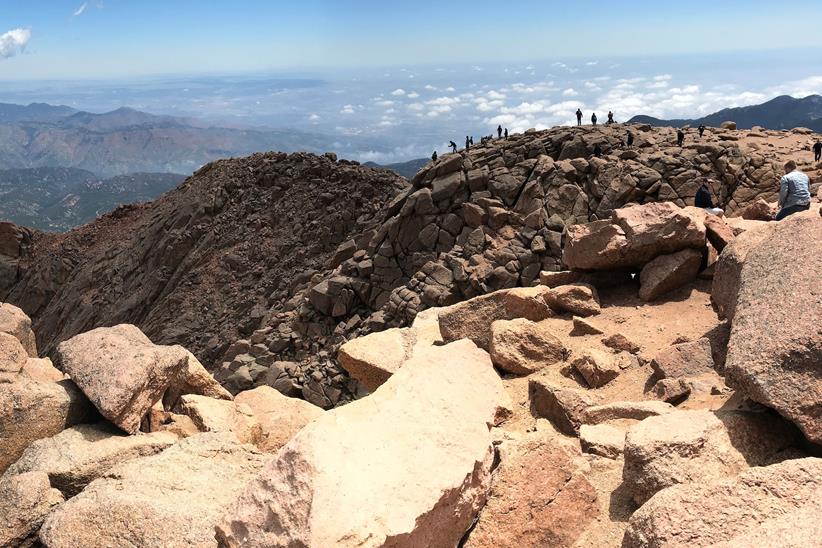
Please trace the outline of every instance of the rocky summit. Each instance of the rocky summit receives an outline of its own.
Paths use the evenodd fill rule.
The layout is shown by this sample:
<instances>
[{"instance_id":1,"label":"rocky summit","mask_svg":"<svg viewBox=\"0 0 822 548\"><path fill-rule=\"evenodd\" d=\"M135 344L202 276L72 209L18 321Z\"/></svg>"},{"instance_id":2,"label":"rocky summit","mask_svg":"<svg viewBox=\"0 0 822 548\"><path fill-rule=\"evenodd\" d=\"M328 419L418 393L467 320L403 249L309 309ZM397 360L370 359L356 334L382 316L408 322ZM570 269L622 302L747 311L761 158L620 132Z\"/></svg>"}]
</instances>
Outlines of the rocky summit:
<instances>
[{"instance_id":1,"label":"rocky summit","mask_svg":"<svg viewBox=\"0 0 822 548\"><path fill-rule=\"evenodd\" d=\"M270 547L676 547L813 546L819 543L822 420L819 243L822 237L818 182L810 208L778 222L771 220L780 169L816 136L803 132L708 128L703 138L675 147L675 129L634 124L530 131L483 143L428 163L410 180L328 155L269 153L211 163L154 203L122 207L66 234L48 234L5 222L0 229L0 547ZM693 206L694 193L704 183L726 214L719 216ZM819 164L800 166L817 181Z\"/></svg>"}]
</instances>

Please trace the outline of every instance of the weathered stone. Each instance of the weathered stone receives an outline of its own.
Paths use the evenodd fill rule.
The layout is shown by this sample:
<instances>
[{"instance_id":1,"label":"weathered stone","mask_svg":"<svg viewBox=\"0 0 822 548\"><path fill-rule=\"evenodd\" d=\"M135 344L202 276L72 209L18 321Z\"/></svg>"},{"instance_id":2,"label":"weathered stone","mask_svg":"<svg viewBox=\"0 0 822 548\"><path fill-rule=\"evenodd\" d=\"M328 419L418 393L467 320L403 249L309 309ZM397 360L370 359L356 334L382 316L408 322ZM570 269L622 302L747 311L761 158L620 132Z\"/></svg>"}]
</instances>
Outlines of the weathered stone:
<instances>
[{"instance_id":1,"label":"weathered stone","mask_svg":"<svg viewBox=\"0 0 822 548\"><path fill-rule=\"evenodd\" d=\"M259 477L248 485L217 525L217 537L222 545L256 547L285 545L302 546L456 546L487 499L493 453L488 425L493 421L503 389L487 355L468 341L460 341L436 348L410 360L369 397L328 412L307 425L281 449Z\"/></svg>"},{"instance_id":2,"label":"weathered stone","mask_svg":"<svg viewBox=\"0 0 822 548\"><path fill-rule=\"evenodd\" d=\"M498 320L493 322L491 326L491 341L489 347L489 352L494 365L506 372L519 375L527 375L545 367L563 360L566 350L562 342L556 337L548 326L522 318L511 320Z\"/></svg>"},{"instance_id":3,"label":"weathered stone","mask_svg":"<svg viewBox=\"0 0 822 548\"><path fill-rule=\"evenodd\" d=\"M252 446L239 444L231 433L207 433L190 437L156 455L130 461L114 468L87 486L83 492L66 502L48 516L40 532L40 538L48 548L75 548L79 546L214 546L214 525L225 506L235 499L245 484L257 475L269 456L261 454Z\"/></svg>"},{"instance_id":4,"label":"weathered stone","mask_svg":"<svg viewBox=\"0 0 822 548\"><path fill-rule=\"evenodd\" d=\"M606 404L593 406L586 409L583 416L583 422L586 424L597 424L612 420L630 419L640 421L648 417L661 415L672 411L676 408L668 403L652 400L647 401L618 401Z\"/></svg>"},{"instance_id":5,"label":"weathered stone","mask_svg":"<svg viewBox=\"0 0 822 548\"><path fill-rule=\"evenodd\" d=\"M598 509L596 492L575 462L579 451L537 432L515 441L505 441L499 446L500 464L495 472L488 501L464 544L465 548L491 548L521 546L537 546L570 547L595 517Z\"/></svg>"},{"instance_id":6,"label":"weathered stone","mask_svg":"<svg viewBox=\"0 0 822 548\"><path fill-rule=\"evenodd\" d=\"M532 413L536 416L549 419L559 431L567 435L578 436L578 430L584 419L586 409L597 403L594 397L580 390L559 387L542 378L530 378L529 383L529 399Z\"/></svg>"},{"instance_id":7,"label":"weathered stone","mask_svg":"<svg viewBox=\"0 0 822 548\"><path fill-rule=\"evenodd\" d=\"M797 433L791 425L780 418L769 414L738 411L677 410L673 412L646 419L630 428L625 439L623 478L636 502L642 504L661 489L680 483L707 482L733 475L750 466L762 466L781 460L780 453L796 444L798 440Z\"/></svg>"},{"instance_id":8,"label":"weathered stone","mask_svg":"<svg viewBox=\"0 0 822 548\"><path fill-rule=\"evenodd\" d=\"M676 344L662 350L652 359L651 364L657 375L661 378L691 377L714 371L714 364L710 340L703 337L695 341Z\"/></svg>"},{"instance_id":9,"label":"weathered stone","mask_svg":"<svg viewBox=\"0 0 822 548\"><path fill-rule=\"evenodd\" d=\"M727 224L723 218L713 215L705 215L704 222L706 229L706 235L709 242L720 254L724 248L735 238L732 228Z\"/></svg>"},{"instance_id":10,"label":"weathered stone","mask_svg":"<svg viewBox=\"0 0 822 548\"><path fill-rule=\"evenodd\" d=\"M136 433L144 416L186 366L186 356L181 352L181 348L155 345L135 326L127 324L111 327L101 327L76 336L59 344L56 351L59 365L88 397L102 415L128 433Z\"/></svg>"},{"instance_id":11,"label":"weathered stone","mask_svg":"<svg viewBox=\"0 0 822 548\"><path fill-rule=\"evenodd\" d=\"M797 424L810 441L822 444L822 376L819 371L822 360L822 306L819 283L822 278L822 256L819 252L819 244L822 240L822 221L818 214L812 212L806 215L795 215L780 222L770 235L749 252L742 268L725 369L729 384L752 399L774 409Z\"/></svg>"},{"instance_id":12,"label":"weathered stone","mask_svg":"<svg viewBox=\"0 0 822 548\"><path fill-rule=\"evenodd\" d=\"M554 288L546 294L545 299L549 307L555 311L562 313L567 312L579 316L585 317L601 313L598 295L595 288L587 284L578 283L576 284L565 285Z\"/></svg>"},{"instance_id":13,"label":"weathered stone","mask_svg":"<svg viewBox=\"0 0 822 548\"><path fill-rule=\"evenodd\" d=\"M45 517L58 505L64 502L63 497L58 490L52 488L47 475L40 472L31 472L10 477L6 476L0 478L0 546L11 548L32 548L39 545L37 538L37 533Z\"/></svg>"},{"instance_id":14,"label":"weathered stone","mask_svg":"<svg viewBox=\"0 0 822 548\"><path fill-rule=\"evenodd\" d=\"M29 357L37 358L37 352L35 336L31 328L31 321L21 309L9 303L0 303L0 333L6 333L18 339L27 353Z\"/></svg>"},{"instance_id":15,"label":"weathered stone","mask_svg":"<svg viewBox=\"0 0 822 548\"><path fill-rule=\"evenodd\" d=\"M740 216L745 220L764 221L769 221L773 220L776 212L774 206L760 198L756 201L743 209Z\"/></svg>"},{"instance_id":16,"label":"weathered stone","mask_svg":"<svg viewBox=\"0 0 822 548\"><path fill-rule=\"evenodd\" d=\"M639 294L640 298L646 301L651 301L696 279L702 260L702 253L695 249L685 249L671 254L658 256L643 267L640 273L640 287Z\"/></svg>"},{"instance_id":17,"label":"weathered stone","mask_svg":"<svg viewBox=\"0 0 822 548\"><path fill-rule=\"evenodd\" d=\"M100 477L113 467L124 462L158 453L175 443L179 437L171 433L159 432L134 436L125 435L117 428L106 423L73 426L50 438L41 439L33 442L16 462L9 467L4 475L9 476L37 472L46 473L52 486L60 491L68 498L78 495L92 480Z\"/></svg>"},{"instance_id":18,"label":"weathered stone","mask_svg":"<svg viewBox=\"0 0 822 548\"><path fill-rule=\"evenodd\" d=\"M49 358L29 358L25 363L20 373L21 377L40 382L58 382L67 378L62 372L55 368Z\"/></svg>"},{"instance_id":19,"label":"weathered stone","mask_svg":"<svg viewBox=\"0 0 822 548\"><path fill-rule=\"evenodd\" d=\"M43 383L22 378L13 383L0 385L0 472L4 471L18 459L31 442L56 435L63 430L88 419L91 414L91 406L89 402L71 381L63 381L56 383Z\"/></svg>"},{"instance_id":20,"label":"weathered stone","mask_svg":"<svg viewBox=\"0 0 822 548\"><path fill-rule=\"evenodd\" d=\"M638 353L642 348L636 343L627 338L624 334L616 333L612 335L604 338L601 341L604 345L618 352L627 352L633 354Z\"/></svg>"},{"instance_id":21,"label":"weathered stone","mask_svg":"<svg viewBox=\"0 0 822 548\"><path fill-rule=\"evenodd\" d=\"M190 394L206 396L210 398L232 400L231 393L221 386L199 361L196 357L187 350L181 347L175 347L186 359L186 365L168 388L163 397L163 403L167 409L173 408L181 395Z\"/></svg>"},{"instance_id":22,"label":"weathered stone","mask_svg":"<svg viewBox=\"0 0 822 548\"><path fill-rule=\"evenodd\" d=\"M275 453L293 437L298 431L312 420L323 414L323 409L301 399L286 397L278 391L268 386L261 386L249 391L239 393L235 399L236 405L245 405L251 410L261 429L261 436L257 444L260 449L269 453Z\"/></svg>"},{"instance_id":23,"label":"weathered stone","mask_svg":"<svg viewBox=\"0 0 822 548\"><path fill-rule=\"evenodd\" d=\"M0 332L0 384L13 382L17 377L19 373L28 359L28 355L19 340L13 336L4 332Z\"/></svg>"},{"instance_id":24,"label":"weathered stone","mask_svg":"<svg viewBox=\"0 0 822 548\"><path fill-rule=\"evenodd\" d=\"M690 248L700 249L705 246L706 238L705 226L701 219L669 202L659 202L625 207L614 211L610 220L595 221L586 225L576 225L569 228L567 242L563 252L563 261L570 269L589 270L613 270L640 267L658 255L673 253L680 250Z\"/></svg>"},{"instance_id":25,"label":"weathered stone","mask_svg":"<svg viewBox=\"0 0 822 548\"><path fill-rule=\"evenodd\" d=\"M602 330L590 321L580 317L574 316L572 319L573 323L573 327L570 334L575 336L603 334Z\"/></svg>"},{"instance_id":26,"label":"weathered stone","mask_svg":"<svg viewBox=\"0 0 822 548\"><path fill-rule=\"evenodd\" d=\"M616 459L622 454L625 440L625 431L607 424L598 424L594 425L586 424L581 424L579 431L579 435L581 447L583 452L601 456L607 458Z\"/></svg>"},{"instance_id":27,"label":"weathered stone","mask_svg":"<svg viewBox=\"0 0 822 548\"><path fill-rule=\"evenodd\" d=\"M765 467L755 467L744 471L737 476L714 482L699 482L674 486L659 493L632 515L622 543L622 548L653 548L663 546L673 548L749 548L755 546L802 548L818 544L820 537L819 517L822 513L822 459L816 458L793 459Z\"/></svg>"},{"instance_id":28,"label":"weathered stone","mask_svg":"<svg viewBox=\"0 0 822 548\"><path fill-rule=\"evenodd\" d=\"M200 395L183 395L175 408L176 413L188 416L201 432L232 432L241 443L260 444L262 437L262 430L258 421L249 407L234 401L219 400Z\"/></svg>"},{"instance_id":29,"label":"weathered stone","mask_svg":"<svg viewBox=\"0 0 822 548\"><path fill-rule=\"evenodd\" d=\"M615 361L614 356L593 348L588 348L582 352L582 354L572 361L571 366L582 375L589 387L596 388L603 386L613 380L620 374L621 370Z\"/></svg>"}]
</instances>

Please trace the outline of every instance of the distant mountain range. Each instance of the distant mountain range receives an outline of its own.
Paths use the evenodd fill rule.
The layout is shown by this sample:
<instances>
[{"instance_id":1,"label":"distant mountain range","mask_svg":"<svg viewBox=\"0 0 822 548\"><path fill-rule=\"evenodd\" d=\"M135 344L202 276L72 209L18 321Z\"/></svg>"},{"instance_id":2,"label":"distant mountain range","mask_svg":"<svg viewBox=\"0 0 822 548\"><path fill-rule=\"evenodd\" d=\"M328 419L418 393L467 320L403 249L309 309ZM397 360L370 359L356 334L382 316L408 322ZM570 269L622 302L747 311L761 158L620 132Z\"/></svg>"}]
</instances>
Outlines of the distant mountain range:
<instances>
[{"instance_id":1,"label":"distant mountain range","mask_svg":"<svg viewBox=\"0 0 822 548\"><path fill-rule=\"evenodd\" d=\"M136 172L159 172L190 173L211 160L271 150L325 152L333 137L284 129L215 127L192 119L149 114L129 108L122 108L103 114L76 111L68 107L35 103L25 106L0 103L0 169L51 167L58 166L84 169L105 177Z\"/></svg>"},{"instance_id":2,"label":"distant mountain range","mask_svg":"<svg viewBox=\"0 0 822 548\"><path fill-rule=\"evenodd\" d=\"M374 162L366 162L363 164L370 167L374 167L388 169L408 179L410 179L423 167L430 161L430 159L424 158L410 160L405 162L388 164L378 164Z\"/></svg>"},{"instance_id":3,"label":"distant mountain range","mask_svg":"<svg viewBox=\"0 0 822 548\"><path fill-rule=\"evenodd\" d=\"M818 132L822 132L822 95L812 95L802 98L795 98L783 95L761 104L743 107L727 108L701 118L689 119L675 119L665 120L643 115L633 117L628 121L635 123L647 123L653 126L672 126L676 127L686 125L696 126L702 124L711 127L717 127L724 121L734 121L739 129L749 129L754 126L760 126L766 129L782 130L797 127L806 127Z\"/></svg>"},{"instance_id":4,"label":"distant mountain range","mask_svg":"<svg viewBox=\"0 0 822 548\"><path fill-rule=\"evenodd\" d=\"M186 176L170 173L136 173L105 178L101 178L89 171L75 168L59 167L0 170L0 220L9 220L18 224L49 231L63 231L93 220L99 215L108 212L120 204L153 200L182 182Z\"/></svg>"}]
</instances>

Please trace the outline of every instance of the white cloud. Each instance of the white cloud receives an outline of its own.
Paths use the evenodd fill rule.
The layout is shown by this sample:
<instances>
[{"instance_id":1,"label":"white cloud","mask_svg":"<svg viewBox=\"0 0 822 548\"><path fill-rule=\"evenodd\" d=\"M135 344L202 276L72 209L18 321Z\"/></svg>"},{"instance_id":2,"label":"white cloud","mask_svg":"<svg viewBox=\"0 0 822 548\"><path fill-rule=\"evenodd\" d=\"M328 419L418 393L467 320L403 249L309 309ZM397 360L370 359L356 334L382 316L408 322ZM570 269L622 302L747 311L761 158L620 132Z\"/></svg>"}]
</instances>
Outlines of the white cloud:
<instances>
[{"instance_id":1,"label":"white cloud","mask_svg":"<svg viewBox=\"0 0 822 548\"><path fill-rule=\"evenodd\" d=\"M31 29L17 28L8 31L0 36L0 58L10 58L24 51L27 44L31 37Z\"/></svg>"},{"instance_id":2,"label":"white cloud","mask_svg":"<svg viewBox=\"0 0 822 548\"><path fill-rule=\"evenodd\" d=\"M565 89L562 93L562 95L566 97L571 97L576 96L579 94L572 88L567 88L569 89Z\"/></svg>"},{"instance_id":3,"label":"white cloud","mask_svg":"<svg viewBox=\"0 0 822 548\"><path fill-rule=\"evenodd\" d=\"M419 97L419 93L415 92L411 92L407 94L407 97L411 99L415 99Z\"/></svg>"},{"instance_id":4,"label":"white cloud","mask_svg":"<svg viewBox=\"0 0 822 548\"><path fill-rule=\"evenodd\" d=\"M345 105L344 105L340 112L342 114L353 114L354 112L354 106L349 104Z\"/></svg>"},{"instance_id":5,"label":"white cloud","mask_svg":"<svg viewBox=\"0 0 822 548\"><path fill-rule=\"evenodd\" d=\"M454 87L450 86L444 89L446 90L444 91L448 92L452 92L456 91Z\"/></svg>"},{"instance_id":6,"label":"white cloud","mask_svg":"<svg viewBox=\"0 0 822 548\"><path fill-rule=\"evenodd\" d=\"M378 98L374 100L374 104L378 106L386 107L390 107L394 105L394 101L390 100L386 100Z\"/></svg>"},{"instance_id":7,"label":"white cloud","mask_svg":"<svg viewBox=\"0 0 822 548\"><path fill-rule=\"evenodd\" d=\"M447 106L459 104L460 100L455 97L443 96L427 101L426 104L431 105Z\"/></svg>"},{"instance_id":8,"label":"white cloud","mask_svg":"<svg viewBox=\"0 0 822 548\"><path fill-rule=\"evenodd\" d=\"M438 89L437 88L430 84L426 84L423 88L430 91Z\"/></svg>"},{"instance_id":9,"label":"white cloud","mask_svg":"<svg viewBox=\"0 0 822 548\"><path fill-rule=\"evenodd\" d=\"M598 61L588 61L590 62L586 62L586 66L594 66L598 64Z\"/></svg>"},{"instance_id":10,"label":"white cloud","mask_svg":"<svg viewBox=\"0 0 822 548\"><path fill-rule=\"evenodd\" d=\"M399 88L391 92L391 95L394 96L402 96L406 95L405 89Z\"/></svg>"},{"instance_id":11,"label":"white cloud","mask_svg":"<svg viewBox=\"0 0 822 548\"><path fill-rule=\"evenodd\" d=\"M658 75L653 77L654 80L659 82L660 81L668 81L672 79L672 75L668 74L661 74L663 75Z\"/></svg>"},{"instance_id":12,"label":"white cloud","mask_svg":"<svg viewBox=\"0 0 822 548\"><path fill-rule=\"evenodd\" d=\"M315 113L313 113L309 115L308 118L310 121L317 121L321 119L321 117Z\"/></svg>"},{"instance_id":13,"label":"white cloud","mask_svg":"<svg viewBox=\"0 0 822 548\"><path fill-rule=\"evenodd\" d=\"M412 103L407 106L408 109L414 111L421 111L425 108L423 104L418 102L414 103Z\"/></svg>"},{"instance_id":14,"label":"white cloud","mask_svg":"<svg viewBox=\"0 0 822 548\"><path fill-rule=\"evenodd\" d=\"M85 11L87 7L87 2L85 2L79 6L73 13L73 16L77 17L78 16L82 15Z\"/></svg>"}]
</instances>

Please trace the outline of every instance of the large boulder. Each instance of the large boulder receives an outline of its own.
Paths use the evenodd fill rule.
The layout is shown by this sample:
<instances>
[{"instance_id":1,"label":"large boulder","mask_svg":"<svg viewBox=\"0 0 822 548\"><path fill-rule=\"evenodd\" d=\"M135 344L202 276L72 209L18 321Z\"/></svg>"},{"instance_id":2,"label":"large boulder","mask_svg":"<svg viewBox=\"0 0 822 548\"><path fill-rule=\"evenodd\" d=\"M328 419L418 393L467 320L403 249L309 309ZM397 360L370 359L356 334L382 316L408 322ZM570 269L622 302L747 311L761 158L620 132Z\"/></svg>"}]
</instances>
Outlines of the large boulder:
<instances>
[{"instance_id":1,"label":"large boulder","mask_svg":"<svg viewBox=\"0 0 822 548\"><path fill-rule=\"evenodd\" d=\"M620 374L621 369L614 355L595 348L588 348L580 353L571 363L571 367L581 375L590 388L600 388L616 378Z\"/></svg>"},{"instance_id":2,"label":"large boulder","mask_svg":"<svg viewBox=\"0 0 822 548\"><path fill-rule=\"evenodd\" d=\"M35 336L31 328L31 320L20 308L8 303L0 303L0 333L6 333L13 336L19 340L29 357L36 358L37 352Z\"/></svg>"},{"instance_id":3,"label":"large boulder","mask_svg":"<svg viewBox=\"0 0 822 548\"><path fill-rule=\"evenodd\" d=\"M216 399L229 400L233 399L231 393L221 386L192 353L181 347L175 346L176 351L185 357L187 363L171 383L163 396L164 407L170 409L175 406L180 396L187 394L199 395Z\"/></svg>"},{"instance_id":4,"label":"large boulder","mask_svg":"<svg viewBox=\"0 0 822 548\"><path fill-rule=\"evenodd\" d=\"M572 436L578 435L579 429L584 419L586 410L598 403L594 395L587 393L587 391L557 386L548 379L540 377L531 377L529 381L529 401L532 414L539 417L548 419L562 433Z\"/></svg>"},{"instance_id":5,"label":"large boulder","mask_svg":"<svg viewBox=\"0 0 822 548\"><path fill-rule=\"evenodd\" d=\"M250 547L279 546L456 546L487 499L493 455L490 428L504 391L487 354L465 339L412 358L370 396L333 410L312 421L279 451L255 481L251 482L218 523L217 535L221 545Z\"/></svg>"},{"instance_id":6,"label":"large boulder","mask_svg":"<svg viewBox=\"0 0 822 548\"><path fill-rule=\"evenodd\" d=\"M610 219L569 227L567 243L563 251L563 261L569 268L577 270L609 270L637 268L642 266L658 255L669 254L687 248L702 249L706 243L706 228L700 217L669 202L656 202L642 205L635 205L615 210Z\"/></svg>"},{"instance_id":7,"label":"large boulder","mask_svg":"<svg viewBox=\"0 0 822 548\"><path fill-rule=\"evenodd\" d=\"M46 516L58 505L64 502L63 497L59 491L51 487L48 476L41 472L30 472L24 474L0 478L0 546L10 548L26 548L38 546L37 533Z\"/></svg>"},{"instance_id":8,"label":"large boulder","mask_svg":"<svg viewBox=\"0 0 822 548\"><path fill-rule=\"evenodd\" d=\"M27 379L21 378L13 383L0 383L0 472L4 472L8 467L18 459L31 442L56 435L65 429L89 419L92 413L92 408L88 401L72 382L67 380L56 383L43 383Z\"/></svg>"},{"instance_id":9,"label":"large boulder","mask_svg":"<svg viewBox=\"0 0 822 548\"><path fill-rule=\"evenodd\" d=\"M645 265L640 272L640 284L639 297L645 301L651 301L696 279L702 260L702 251L695 249L684 249L677 252L658 256Z\"/></svg>"},{"instance_id":10,"label":"large boulder","mask_svg":"<svg viewBox=\"0 0 822 548\"><path fill-rule=\"evenodd\" d=\"M89 484L82 493L66 502L49 515L40 531L40 538L48 548L74 548L78 546L190 546L199 547L214 546L214 524L225 507L261 469L267 458L252 446L240 444L232 434L208 433L194 436L181 441L157 455L129 461L110 470L102 477Z\"/></svg>"},{"instance_id":11,"label":"large boulder","mask_svg":"<svg viewBox=\"0 0 822 548\"><path fill-rule=\"evenodd\" d=\"M818 546L822 532L819 518L822 513L822 458L804 458L791 460L765 467L755 467L744 471L736 477L724 478L716 482L700 482L674 486L659 493L632 515L622 543L622 548L701 548L705 547L730 548L768 547L799 548Z\"/></svg>"},{"instance_id":12,"label":"large boulder","mask_svg":"<svg viewBox=\"0 0 822 548\"><path fill-rule=\"evenodd\" d=\"M439 313L439 325L442 337L445 342L450 342L465 338L471 339L480 348L488 350L491 338L491 324L497 320L506 320L523 317L533 321L539 321L554 315L545 301L545 296L550 292L550 288L538 286L536 287L507 289L476 297L442 309Z\"/></svg>"},{"instance_id":13,"label":"large boulder","mask_svg":"<svg viewBox=\"0 0 822 548\"><path fill-rule=\"evenodd\" d=\"M241 443L259 444L262 438L262 429L256 417L248 406L234 401L220 400L198 395L185 395L180 397L178 404L173 410L177 413L189 417L200 432L232 432Z\"/></svg>"},{"instance_id":14,"label":"large boulder","mask_svg":"<svg viewBox=\"0 0 822 548\"><path fill-rule=\"evenodd\" d=\"M536 431L518 440L503 441L499 448L499 466L494 473L489 499L464 545L467 548L483 548L543 546L570 547L597 515L598 511L596 492L575 460L579 455L579 450Z\"/></svg>"},{"instance_id":15,"label":"large boulder","mask_svg":"<svg viewBox=\"0 0 822 548\"><path fill-rule=\"evenodd\" d=\"M4 332L0 332L0 383L9 383L15 380L28 359L28 355L19 340L13 336Z\"/></svg>"},{"instance_id":16,"label":"large boulder","mask_svg":"<svg viewBox=\"0 0 822 548\"><path fill-rule=\"evenodd\" d=\"M260 449L266 452L275 453L284 445L302 428L312 420L322 415L323 409L301 399L287 397L278 391L268 386L261 386L252 390L241 392L235 398L235 404L246 406L251 410L261 429L260 438L257 444Z\"/></svg>"},{"instance_id":17,"label":"large boulder","mask_svg":"<svg viewBox=\"0 0 822 548\"><path fill-rule=\"evenodd\" d=\"M26 449L18 460L8 468L4 476L9 476L34 472L46 473L52 486L59 490L68 498L76 495L89 483L120 463L158 453L175 443L178 438L173 434L160 432L136 436L125 435L117 428L106 423L73 426L52 437L35 441Z\"/></svg>"},{"instance_id":18,"label":"large boulder","mask_svg":"<svg viewBox=\"0 0 822 548\"><path fill-rule=\"evenodd\" d=\"M784 458L781 452L794 446L799 439L792 425L772 414L736 411L678 410L663 415L647 418L631 427L625 436L623 479L635 502L642 504L657 492L672 485L683 483L712 481L736 474L745 468L770 464Z\"/></svg>"},{"instance_id":19,"label":"large boulder","mask_svg":"<svg viewBox=\"0 0 822 548\"><path fill-rule=\"evenodd\" d=\"M135 325L123 324L112 327L101 327L76 336L59 344L56 351L57 362L105 417L126 432L132 434L138 431L141 421L148 411L163 395L175 379L187 368L188 358L181 347L175 347L154 345Z\"/></svg>"},{"instance_id":20,"label":"large boulder","mask_svg":"<svg viewBox=\"0 0 822 548\"><path fill-rule=\"evenodd\" d=\"M588 284L578 283L576 284L562 285L551 290L545 296L545 300L550 308L559 313L570 313L579 316L585 317L600 314L601 311L598 294L595 288Z\"/></svg>"},{"instance_id":21,"label":"large boulder","mask_svg":"<svg viewBox=\"0 0 822 548\"><path fill-rule=\"evenodd\" d=\"M659 378L673 378L698 376L714 371L714 363L710 339L703 337L694 341L680 343L664 348L655 355L651 362L652 367Z\"/></svg>"},{"instance_id":22,"label":"large boulder","mask_svg":"<svg viewBox=\"0 0 822 548\"><path fill-rule=\"evenodd\" d=\"M744 232L738 236L723 249L716 263L711 291L711 300L721 318L732 320L734 316L738 294L741 273L749 252L768 238L777 227L775 223L764 223L763 225Z\"/></svg>"},{"instance_id":23,"label":"large boulder","mask_svg":"<svg viewBox=\"0 0 822 548\"><path fill-rule=\"evenodd\" d=\"M822 256L819 245L822 240L822 219L818 214L794 215L779 223L764 240L750 250L740 274L738 295L734 313L726 363L726 375L730 385L756 401L774 409L797 424L810 441L822 444L822 303L820 281L822 277Z\"/></svg>"},{"instance_id":24,"label":"large boulder","mask_svg":"<svg viewBox=\"0 0 822 548\"><path fill-rule=\"evenodd\" d=\"M493 364L500 369L509 373L520 375L527 375L545 367L563 360L567 351L562 342L555 336L550 328L542 323L532 321L522 318L511 320L498 320L493 322L491 326L491 341L489 351Z\"/></svg>"}]
</instances>

